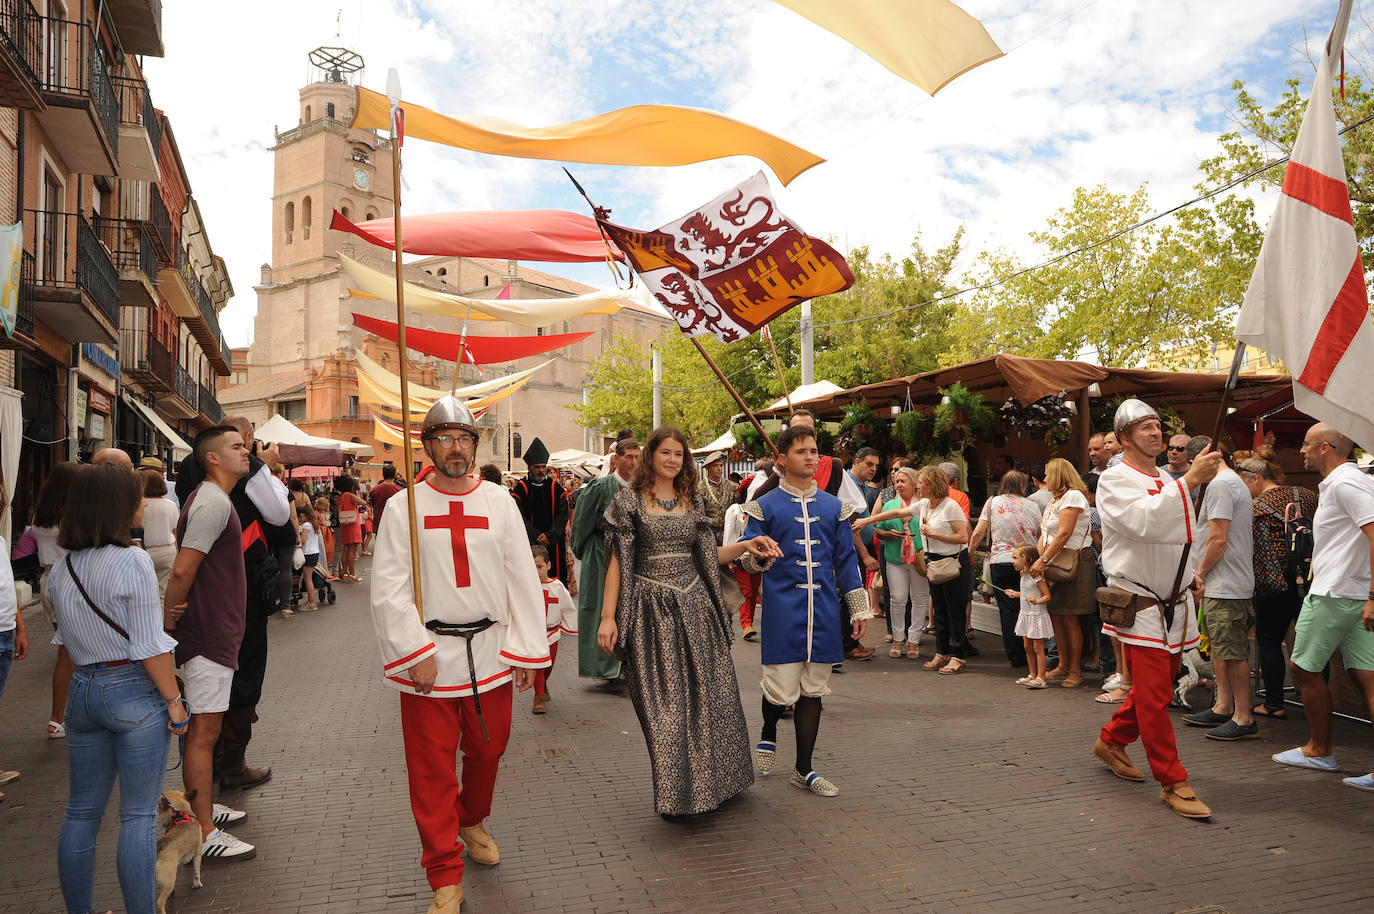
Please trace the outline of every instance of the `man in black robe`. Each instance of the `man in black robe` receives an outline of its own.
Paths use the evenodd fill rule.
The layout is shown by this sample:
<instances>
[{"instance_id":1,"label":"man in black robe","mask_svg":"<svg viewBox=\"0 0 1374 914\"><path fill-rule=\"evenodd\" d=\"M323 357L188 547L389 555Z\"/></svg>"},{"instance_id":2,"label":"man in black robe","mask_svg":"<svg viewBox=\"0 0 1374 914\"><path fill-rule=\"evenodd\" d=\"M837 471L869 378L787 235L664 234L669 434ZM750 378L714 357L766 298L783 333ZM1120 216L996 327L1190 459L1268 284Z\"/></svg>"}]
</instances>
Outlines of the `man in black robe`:
<instances>
[{"instance_id":1,"label":"man in black robe","mask_svg":"<svg viewBox=\"0 0 1374 914\"><path fill-rule=\"evenodd\" d=\"M569 505L566 493L561 485L548 470L549 451L539 438L534 438L522 456L527 465L527 477L514 485L511 493L517 502L526 527L530 543L542 545L548 549L552 574L566 585L569 579L569 571L566 558L565 537L569 515Z\"/></svg>"}]
</instances>

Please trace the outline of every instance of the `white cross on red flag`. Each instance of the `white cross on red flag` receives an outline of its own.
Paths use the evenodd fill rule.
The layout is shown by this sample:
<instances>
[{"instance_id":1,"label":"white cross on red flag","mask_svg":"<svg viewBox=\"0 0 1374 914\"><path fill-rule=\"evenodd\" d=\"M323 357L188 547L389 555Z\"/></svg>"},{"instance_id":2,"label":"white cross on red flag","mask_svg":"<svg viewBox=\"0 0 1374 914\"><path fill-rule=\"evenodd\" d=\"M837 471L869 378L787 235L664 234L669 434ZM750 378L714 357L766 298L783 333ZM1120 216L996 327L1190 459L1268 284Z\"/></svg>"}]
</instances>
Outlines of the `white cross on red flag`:
<instances>
[{"instance_id":1,"label":"white cross on red flag","mask_svg":"<svg viewBox=\"0 0 1374 914\"><path fill-rule=\"evenodd\" d=\"M1368 291L1356 236L1332 93L1332 82L1338 67L1352 0L1345 0L1315 79L1309 104L1288 165L1281 197L1271 221L1237 322L1236 339L1280 357L1293 375L1294 402L1298 409L1335 427L1366 449L1374 449L1374 386L1368 373L1374 362L1374 325L1370 324Z\"/></svg>"}]
</instances>

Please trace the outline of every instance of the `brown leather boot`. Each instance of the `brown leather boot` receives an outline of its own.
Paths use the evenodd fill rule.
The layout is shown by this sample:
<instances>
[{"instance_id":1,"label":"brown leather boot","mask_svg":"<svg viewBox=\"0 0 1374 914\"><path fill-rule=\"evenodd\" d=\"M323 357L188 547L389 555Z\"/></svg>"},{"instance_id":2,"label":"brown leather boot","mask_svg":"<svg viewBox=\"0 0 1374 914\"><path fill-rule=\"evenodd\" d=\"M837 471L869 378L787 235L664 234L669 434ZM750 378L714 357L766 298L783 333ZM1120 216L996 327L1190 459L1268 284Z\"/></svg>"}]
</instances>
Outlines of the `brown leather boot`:
<instances>
[{"instance_id":1,"label":"brown leather boot","mask_svg":"<svg viewBox=\"0 0 1374 914\"><path fill-rule=\"evenodd\" d=\"M533 699L532 713L539 715L546 713L546 707L547 699L543 694L536 693Z\"/></svg>"},{"instance_id":2,"label":"brown leather boot","mask_svg":"<svg viewBox=\"0 0 1374 914\"><path fill-rule=\"evenodd\" d=\"M1147 778L1142 771L1132 764L1128 757L1124 747L1112 745L1099 737L1093 748L1093 754L1111 769L1114 774L1123 779L1136 782L1144 782Z\"/></svg>"},{"instance_id":3,"label":"brown leather boot","mask_svg":"<svg viewBox=\"0 0 1374 914\"><path fill-rule=\"evenodd\" d=\"M1161 800L1178 814L1188 818L1201 819L1210 817L1211 811L1197 796L1186 781L1162 787Z\"/></svg>"},{"instance_id":4,"label":"brown leather boot","mask_svg":"<svg viewBox=\"0 0 1374 914\"><path fill-rule=\"evenodd\" d=\"M464 891L462 885L443 886L435 890L434 899L428 909L427 914L458 914L464 897Z\"/></svg>"},{"instance_id":5,"label":"brown leather boot","mask_svg":"<svg viewBox=\"0 0 1374 914\"><path fill-rule=\"evenodd\" d=\"M220 776L219 782L221 789L226 790L245 789L257 786L271 779L273 770L269 767L261 768L254 768L245 766L236 770L225 770Z\"/></svg>"},{"instance_id":6,"label":"brown leather boot","mask_svg":"<svg viewBox=\"0 0 1374 914\"><path fill-rule=\"evenodd\" d=\"M498 847L490 834L484 829L484 822L470 827L459 827L459 838L466 846L469 857L475 862L486 865L496 865L500 859Z\"/></svg>"}]
</instances>

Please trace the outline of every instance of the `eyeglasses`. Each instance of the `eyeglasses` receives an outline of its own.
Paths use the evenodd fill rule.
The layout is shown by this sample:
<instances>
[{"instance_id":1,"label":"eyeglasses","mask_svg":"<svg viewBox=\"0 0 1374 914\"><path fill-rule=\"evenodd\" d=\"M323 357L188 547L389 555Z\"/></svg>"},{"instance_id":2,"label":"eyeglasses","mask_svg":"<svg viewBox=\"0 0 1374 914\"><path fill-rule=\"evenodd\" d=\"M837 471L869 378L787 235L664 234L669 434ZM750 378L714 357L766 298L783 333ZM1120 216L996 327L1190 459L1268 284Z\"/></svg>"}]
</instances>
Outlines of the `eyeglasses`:
<instances>
[{"instance_id":1,"label":"eyeglasses","mask_svg":"<svg viewBox=\"0 0 1374 914\"><path fill-rule=\"evenodd\" d=\"M1186 445L1184 446L1168 446L1167 449L1169 451L1186 452Z\"/></svg>"},{"instance_id":2,"label":"eyeglasses","mask_svg":"<svg viewBox=\"0 0 1374 914\"><path fill-rule=\"evenodd\" d=\"M1330 442L1322 440L1312 441L1308 440L1304 440L1299 449L1300 451L1323 445L1330 445Z\"/></svg>"},{"instance_id":3,"label":"eyeglasses","mask_svg":"<svg viewBox=\"0 0 1374 914\"><path fill-rule=\"evenodd\" d=\"M446 434L438 434L425 439L436 443L442 448L448 448L458 445L465 447L472 447L476 445L477 438L469 434L450 435Z\"/></svg>"}]
</instances>

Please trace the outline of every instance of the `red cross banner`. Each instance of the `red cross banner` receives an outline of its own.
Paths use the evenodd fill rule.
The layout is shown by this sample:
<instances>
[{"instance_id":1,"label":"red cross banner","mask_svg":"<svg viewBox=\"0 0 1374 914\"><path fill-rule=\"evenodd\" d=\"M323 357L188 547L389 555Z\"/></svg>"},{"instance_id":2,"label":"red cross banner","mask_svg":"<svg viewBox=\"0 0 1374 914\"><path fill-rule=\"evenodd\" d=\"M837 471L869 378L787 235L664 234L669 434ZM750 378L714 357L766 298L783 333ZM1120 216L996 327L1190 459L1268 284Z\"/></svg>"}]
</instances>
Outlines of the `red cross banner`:
<instances>
[{"instance_id":1,"label":"red cross banner","mask_svg":"<svg viewBox=\"0 0 1374 914\"><path fill-rule=\"evenodd\" d=\"M1368 293L1355 230L1332 93L1333 78L1339 67L1350 2L1346 0L1314 80L1312 95L1287 168L1280 200L1274 212L1237 323L1237 339L1279 357L1293 374L1294 406L1334 427L1367 449L1374 448L1374 387L1368 376L1374 361L1374 327L1370 323Z\"/></svg>"},{"instance_id":2,"label":"red cross banner","mask_svg":"<svg viewBox=\"0 0 1374 914\"><path fill-rule=\"evenodd\" d=\"M601 224L656 300L672 315L689 338L709 334L726 343L738 341L806 299L842 291L854 283L852 273L842 256L822 240L807 235L777 209L764 174L759 173L703 206L657 230L643 231L623 227L601 220Z\"/></svg>"}]
</instances>

